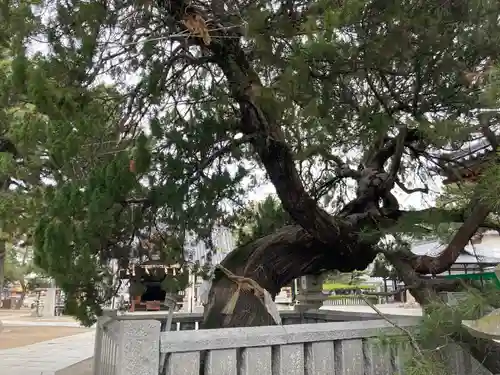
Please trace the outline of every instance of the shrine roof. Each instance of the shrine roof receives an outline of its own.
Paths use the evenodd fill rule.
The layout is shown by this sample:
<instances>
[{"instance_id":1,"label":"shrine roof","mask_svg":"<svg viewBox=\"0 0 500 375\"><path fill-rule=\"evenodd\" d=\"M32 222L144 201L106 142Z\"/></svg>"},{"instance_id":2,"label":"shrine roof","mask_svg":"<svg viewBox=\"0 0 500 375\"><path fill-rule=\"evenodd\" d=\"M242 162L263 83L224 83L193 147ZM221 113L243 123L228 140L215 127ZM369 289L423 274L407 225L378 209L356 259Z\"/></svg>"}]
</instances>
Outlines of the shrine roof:
<instances>
[{"instance_id":1,"label":"shrine roof","mask_svg":"<svg viewBox=\"0 0 500 375\"><path fill-rule=\"evenodd\" d=\"M469 243L461 252L455 263L456 264L482 264L495 265L500 263L500 237L496 236L499 240L494 239L495 235L493 235L493 241L484 241L483 243L473 244ZM416 255L426 255L436 257L446 248L446 244L444 244L438 240L430 240L426 241L420 241L413 244L410 251Z\"/></svg>"},{"instance_id":2,"label":"shrine roof","mask_svg":"<svg viewBox=\"0 0 500 375\"><path fill-rule=\"evenodd\" d=\"M444 154L449 161L470 161L479 159L493 151L493 148L489 142L486 138L481 138L471 142L464 146L459 150L452 152Z\"/></svg>"}]
</instances>

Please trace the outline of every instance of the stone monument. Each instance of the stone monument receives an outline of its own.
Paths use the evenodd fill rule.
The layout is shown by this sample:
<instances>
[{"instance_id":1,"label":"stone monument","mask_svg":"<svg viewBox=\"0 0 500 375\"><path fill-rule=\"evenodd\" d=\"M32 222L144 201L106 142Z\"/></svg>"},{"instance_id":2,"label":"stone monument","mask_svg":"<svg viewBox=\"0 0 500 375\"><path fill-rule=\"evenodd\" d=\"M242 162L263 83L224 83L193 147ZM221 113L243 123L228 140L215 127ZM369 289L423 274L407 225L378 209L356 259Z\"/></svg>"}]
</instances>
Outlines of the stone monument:
<instances>
[{"instance_id":1,"label":"stone monument","mask_svg":"<svg viewBox=\"0 0 500 375\"><path fill-rule=\"evenodd\" d=\"M308 310L314 309L318 309L323 306L323 302L328 298L323 292L324 275L307 275L307 276L303 276L298 279L298 284L295 309L302 313Z\"/></svg>"},{"instance_id":2,"label":"stone monument","mask_svg":"<svg viewBox=\"0 0 500 375\"><path fill-rule=\"evenodd\" d=\"M47 288L46 294L43 301L43 307L42 316L45 317L54 317L55 315L56 299L56 291L57 289L53 287L49 288Z\"/></svg>"}]
</instances>

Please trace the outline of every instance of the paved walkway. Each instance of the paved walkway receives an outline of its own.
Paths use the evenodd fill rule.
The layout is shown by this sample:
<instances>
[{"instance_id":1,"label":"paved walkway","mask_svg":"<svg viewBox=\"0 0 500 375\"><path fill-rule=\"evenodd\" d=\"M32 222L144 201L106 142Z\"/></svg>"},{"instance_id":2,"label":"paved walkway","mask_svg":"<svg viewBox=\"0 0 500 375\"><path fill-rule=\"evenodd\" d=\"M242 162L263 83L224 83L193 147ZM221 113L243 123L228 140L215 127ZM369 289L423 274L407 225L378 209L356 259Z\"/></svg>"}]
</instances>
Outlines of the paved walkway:
<instances>
[{"instance_id":1,"label":"paved walkway","mask_svg":"<svg viewBox=\"0 0 500 375\"><path fill-rule=\"evenodd\" d=\"M76 322L64 321L28 321L24 320L4 319L0 319L1 323L5 326L19 326L30 327L35 326L39 327L40 326L63 327L79 328L83 326Z\"/></svg>"},{"instance_id":2,"label":"paved walkway","mask_svg":"<svg viewBox=\"0 0 500 375\"><path fill-rule=\"evenodd\" d=\"M94 344L94 332L88 332L80 334L59 338L26 346L16 348L0 350L0 375L47 375L52 374L57 370L64 368L89 358L93 356Z\"/></svg>"}]
</instances>

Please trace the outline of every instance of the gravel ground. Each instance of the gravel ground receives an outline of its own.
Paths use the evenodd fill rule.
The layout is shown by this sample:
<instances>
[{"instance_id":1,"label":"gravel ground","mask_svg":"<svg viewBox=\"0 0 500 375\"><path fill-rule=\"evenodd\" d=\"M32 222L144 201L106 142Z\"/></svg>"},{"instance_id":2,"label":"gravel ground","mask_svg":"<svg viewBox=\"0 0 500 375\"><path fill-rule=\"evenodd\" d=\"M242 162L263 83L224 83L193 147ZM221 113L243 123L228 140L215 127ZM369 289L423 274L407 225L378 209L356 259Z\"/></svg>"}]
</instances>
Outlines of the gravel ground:
<instances>
[{"instance_id":1,"label":"gravel ground","mask_svg":"<svg viewBox=\"0 0 500 375\"><path fill-rule=\"evenodd\" d=\"M84 328L64 327L42 326L31 326L27 327L13 326L5 326L4 324L2 331L0 331L0 350L20 347L44 341L51 340L56 338L69 336L81 333L87 332L90 330Z\"/></svg>"}]
</instances>

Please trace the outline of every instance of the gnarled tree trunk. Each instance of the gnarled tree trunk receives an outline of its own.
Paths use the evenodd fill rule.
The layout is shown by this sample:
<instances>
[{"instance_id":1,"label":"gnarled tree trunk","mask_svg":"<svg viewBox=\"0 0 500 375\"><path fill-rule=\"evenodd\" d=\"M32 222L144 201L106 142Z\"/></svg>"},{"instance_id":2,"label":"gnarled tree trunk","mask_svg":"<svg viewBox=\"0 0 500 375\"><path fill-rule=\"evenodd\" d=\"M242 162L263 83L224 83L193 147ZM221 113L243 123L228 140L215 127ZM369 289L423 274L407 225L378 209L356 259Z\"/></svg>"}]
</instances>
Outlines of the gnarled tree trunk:
<instances>
[{"instance_id":1,"label":"gnarled tree trunk","mask_svg":"<svg viewBox=\"0 0 500 375\"><path fill-rule=\"evenodd\" d=\"M346 236L339 236L337 245L329 246L317 240L306 232L301 226L291 225L283 228L275 233L236 249L225 258L222 265L236 275L251 278L270 293L274 299L281 287L290 283L294 279L304 275L318 274L325 271L334 270L345 272L366 268L373 260L376 254L369 244L364 244L353 238ZM231 316L222 313L224 308L237 288L236 284L230 280L220 271L216 271L209 297L205 310L203 328L210 328L257 326L276 324L268 313L260 299L251 292L242 291Z\"/></svg>"},{"instance_id":2,"label":"gnarled tree trunk","mask_svg":"<svg viewBox=\"0 0 500 375\"><path fill-rule=\"evenodd\" d=\"M236 249L225 258L222 265L236 275L251 278L268 291L274 298L281 288L295 278L305 275L316 274L330 270L338 270L346 272L364 268L373 261L376 253L372 247L358 243L350 242L343 238L339 238L339 245L330 247L315 239L299 226L294 225L283 228L277 232ZM205 307L203 329L275 325L274 321L259 298L251 292L241 292L232 314L228 316L222 311L238 287L221 272L216 272L209 295L209 301ZM500 345L494 341L475 338L463 329L452 338L493 374L500 373ZM410 290L417 302L425 308L431 301L435 303L438 298L436 291L427 285L408 265L393 258L389 260L400 270L404 284L413 286ZM342 246L349 247L350 252L341 252Z\"/></svg>"}]
</instances>

